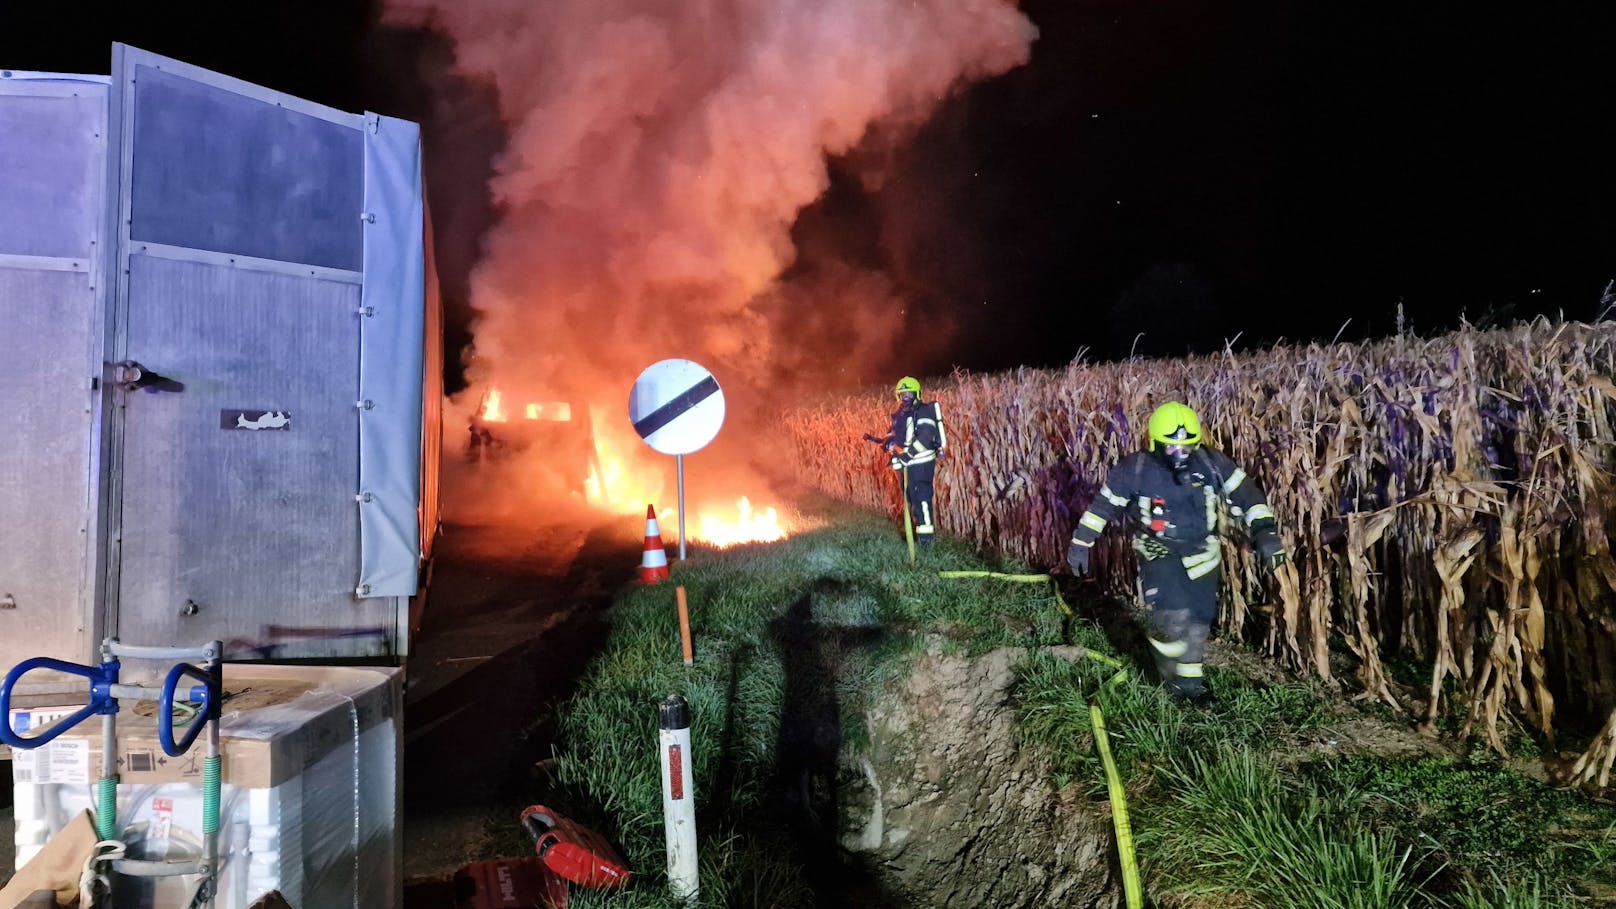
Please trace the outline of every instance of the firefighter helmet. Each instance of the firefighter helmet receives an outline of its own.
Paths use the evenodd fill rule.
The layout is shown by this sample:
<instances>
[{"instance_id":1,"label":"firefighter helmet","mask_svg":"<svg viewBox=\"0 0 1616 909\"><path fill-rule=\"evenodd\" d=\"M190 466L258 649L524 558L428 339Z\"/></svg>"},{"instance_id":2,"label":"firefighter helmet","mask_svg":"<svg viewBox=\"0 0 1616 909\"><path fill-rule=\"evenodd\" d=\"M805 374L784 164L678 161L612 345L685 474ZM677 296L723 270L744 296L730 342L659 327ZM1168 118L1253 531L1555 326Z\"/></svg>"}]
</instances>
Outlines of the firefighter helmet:
<instances>
[{"instance_id":1,"label":"firefighter helmet","mask_svg":"<svg viewBox=\"0 0 1616 909\"><path fill-rule=\"evenodd\" d=\"M1173 401L1160 406L1150 415L1148 427L1152 451L1160 445L1196 446L1200 443L1202 431L1200 421L1194 410L1181 402Z\"/></svg>"},{"instance_id":2,"label":"firefighter helmet","mask_svg":"<svg viewBox=\"0 0 1616 909\"><path fill-rule=\"evenodd\" d=\"M894 391L895 396L901 400L903 394L908 393L914 395L917 400L921 397L921 386L917 378L911 377L904 377L897 382Z\"/></svg>"}]
</instances>

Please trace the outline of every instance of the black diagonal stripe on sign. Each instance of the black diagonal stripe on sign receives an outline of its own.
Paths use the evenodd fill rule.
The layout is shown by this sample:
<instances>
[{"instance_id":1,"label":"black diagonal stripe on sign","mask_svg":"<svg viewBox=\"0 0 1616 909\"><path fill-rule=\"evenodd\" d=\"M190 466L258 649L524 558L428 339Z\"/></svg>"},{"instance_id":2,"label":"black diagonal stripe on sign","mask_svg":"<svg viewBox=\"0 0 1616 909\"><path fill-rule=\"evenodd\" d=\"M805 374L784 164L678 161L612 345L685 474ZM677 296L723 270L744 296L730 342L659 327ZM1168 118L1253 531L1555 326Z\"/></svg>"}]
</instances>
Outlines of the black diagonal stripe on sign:
<instances>
[{"instance_id":1,"label":"black diagonal stripe on sign","mask_svg":"<svg viewBox=\"0 0 1616 909\"><path fill-rule=\"evenodd\" d=\"M720 390L715 378L710 375L703 380L677 396L659 408L634 423L635 431L643 438L647 438L685 412Z\"/></svg>"}]
</instances>

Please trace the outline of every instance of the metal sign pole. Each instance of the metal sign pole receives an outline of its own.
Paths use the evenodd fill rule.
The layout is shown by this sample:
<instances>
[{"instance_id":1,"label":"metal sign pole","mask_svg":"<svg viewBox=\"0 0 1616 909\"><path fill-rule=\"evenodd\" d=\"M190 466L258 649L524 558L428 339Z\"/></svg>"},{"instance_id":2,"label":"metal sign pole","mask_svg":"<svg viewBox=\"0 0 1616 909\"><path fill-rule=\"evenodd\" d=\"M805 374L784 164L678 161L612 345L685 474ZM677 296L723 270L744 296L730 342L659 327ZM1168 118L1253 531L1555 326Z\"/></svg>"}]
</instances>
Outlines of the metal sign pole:
<instances>
[{"instance_id":1,"label":"metal sign pole","mask_svg":"<svg viewBox=\"0 0 1616 909\"><path fill-rule=\"evenodd\" d=\"M637 434L655 451L676 456L678 492L679 559L686 559L686 506L683 455L700 450L715 437L722 424L724 412L724 397L718 382L704 367L687 360L669 359L654 364L641 373L630 391L629 417Z\"/></svg>"},{"instance_id":2,"label":"metal sign pole","mask_svg":"<svg viewBox=\"0 0 1616 909\"><path fill-rule=\"evenodd\" d=\"M680 560L686 559L685 516L685 485L684 480L683 453L676 456L678 492L679 555Z\"/></svg>"}]
</instances>

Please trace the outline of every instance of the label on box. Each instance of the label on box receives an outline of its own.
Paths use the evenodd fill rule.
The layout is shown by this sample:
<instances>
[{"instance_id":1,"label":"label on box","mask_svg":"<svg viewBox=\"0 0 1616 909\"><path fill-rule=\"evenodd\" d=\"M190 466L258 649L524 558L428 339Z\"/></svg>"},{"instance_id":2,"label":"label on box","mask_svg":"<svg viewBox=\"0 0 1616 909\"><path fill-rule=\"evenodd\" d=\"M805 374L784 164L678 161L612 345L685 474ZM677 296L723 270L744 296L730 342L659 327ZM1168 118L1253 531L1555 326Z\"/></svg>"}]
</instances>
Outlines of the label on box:
<instances>
[{"instance_id":1,"label":"label on box","mask_svg":"<svg viewBox=\"0 0 1616 909\"><path fill-rule=\"evenodd\" d=\"M27 736L79 711L82 705L13 708L9 718L11 728L21 735ZM45 745L38 749L12 749L13 779L15 783L48 783L53 781L49 760L46 756L53 745Z\"/></svg>"},{"instance_id":2,"label":"label on box","mask_svg":"<svg viewBox=\"0 0 1616 909\"><path fill-rule=\"evenodd\" d=\"M154 855L166 855L171 834L174 810L174 802L172 798L154 797L152 801L152 817L147 832L147 852Z\"/></svg>"},{"instance_id":3,"label":"label on box","mask_svg":"<svg viewBox=\"0 0 1616 909\"><path fill-rule=\"evenodd\" d=\"M30 784L38 782L35 766L36 750L13 749L12 753L13 775L14 782Z\"/></svg>"},{"instance_id":4,"label":"label on box","mask_svg":"<svg viewBox=\"0 0 1616 909\"><path fill-rule=\"evenodd\" d=\"M46 784L51 783L86 785L90 782L90 741L63 738L34 749L13 751L13 780L18 783Z\"/></svg>"},{"instance_id":5,"label":"label on box","mask_svg":"<svg viewBox=\"0 0 1616 909\"><path fill-rule=\"evenodd\" d=\"M90 756L90 741L82 739L69 739L63 738L55 741L46 746L49 753L44 756L44 761L48 762L50 782L57 783L86 785L91 781L89 772Z\"/></svg>"}]
</instances>

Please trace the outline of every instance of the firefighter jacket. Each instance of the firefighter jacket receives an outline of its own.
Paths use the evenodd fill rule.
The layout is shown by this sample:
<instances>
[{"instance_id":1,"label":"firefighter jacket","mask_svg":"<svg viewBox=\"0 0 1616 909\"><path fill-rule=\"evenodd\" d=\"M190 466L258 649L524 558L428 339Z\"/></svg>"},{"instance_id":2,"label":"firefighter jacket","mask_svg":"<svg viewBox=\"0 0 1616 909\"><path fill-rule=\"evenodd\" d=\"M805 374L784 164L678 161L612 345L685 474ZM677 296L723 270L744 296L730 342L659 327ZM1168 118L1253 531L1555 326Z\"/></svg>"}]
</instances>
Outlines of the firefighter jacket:
<instances>
[{"instance_id":1,"label":"firefighter jacket","mask_svg":"<svg viewBox=\"0 0 1616 909\"><path fill-rule=\"evenodd\" d=\"M1148 452L1134 452L1112 467L1102 488L1080 520L1071 540L1073 546L1089 548L1114 520L1124 520L1134 536L1134 546L1142 559L1179 558L1192 580L1216 570L1221 560L1219 537L1219 499L1227 504L1230 516L1243 521L1256 540L1277 545L1277 523L1263 493L1239 466L1219 451L1200 446L1193 451L1186 467L1177 473L1162 457Z\"/></svg>"},{"instance_id":2,"label":"firefighter jacket","mask_svg":"<svg viewBox=\"0 0 1616 909\"><path fill-rule=\"evenodd\" d=\"M896 449L893 466L899 468L934 462L946 445L946 434L940 402L917 401L913 404L900 408L892 414L892 423L886 441L887 447Z\"/></svg>"}]
</instances>

